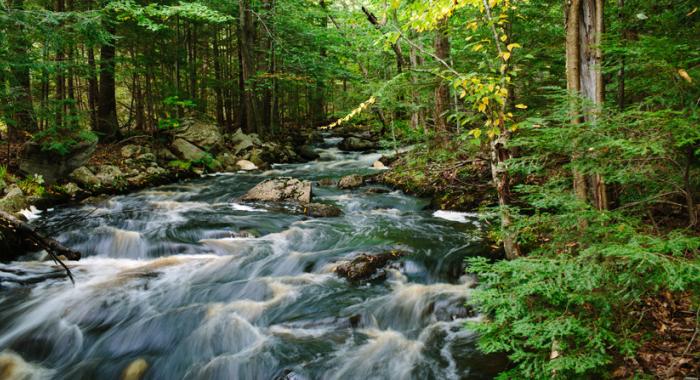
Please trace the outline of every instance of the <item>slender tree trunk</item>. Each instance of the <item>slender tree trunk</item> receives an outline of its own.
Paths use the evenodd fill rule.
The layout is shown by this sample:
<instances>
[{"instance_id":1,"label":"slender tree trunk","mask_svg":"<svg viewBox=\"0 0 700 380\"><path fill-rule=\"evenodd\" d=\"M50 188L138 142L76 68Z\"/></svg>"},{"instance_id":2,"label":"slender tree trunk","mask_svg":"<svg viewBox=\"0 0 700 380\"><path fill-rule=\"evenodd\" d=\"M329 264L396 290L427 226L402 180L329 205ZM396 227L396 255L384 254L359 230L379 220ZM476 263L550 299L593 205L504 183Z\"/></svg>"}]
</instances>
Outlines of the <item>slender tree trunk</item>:
<instances>
[{"instance_id":1,"label":"slender tree trunk","mask_svg":"<svg viewBox=\"0 0 700 380\"><path fill-rule=\"evenodd\" d=\"M13 113L11 117L13 122L8 128L8 134L11 140L16 139L19 135L18 131L34 132L38 129L34 113L31 83L31 76L30 69L31 59L28 53L32 42L27 39L24 28L20 23L18 30L8 34L8 38L12 54L14 56L15 62L11 65L9 78L10 88L10 94L14 101ZM16 11L24 11L24 0L15 0L10 4Z\"/></svg>"},{"instance_id":2,"label":"slender tree trunk","mask_svg":"<svg viewBox=\"0 0 700 380\"><path fill-rule=\"evenodd\" d=\"M92 130L98 130L97 113L98 85L97 76L97 71L95 63L94 48L91 46L87 48L89 77L88 78L88 104L90 119L90 125Z\"/></svg>"},{"instance_id":3,"label":"slender tree trunk","mask_svg":"<svg viewBox=\"0 0 700 380\"><path fill-rule=\"evenodd\" d=\"M590 124L594 125L598 119L597 108L603 106L604 86L602 72L602 58L601 41L603 30L603 0L571 0L567 3L566 14L566 29L567 87L573 97L579 95L593 103L594 109L582 107L576 99L572 97L572 123L577 125L581 123L580 114L582 110L584 120ZM602 176L596 174L587 179L583 174L573 170L575 194L581 199L590 199L599 210L607 209L608 205L607 190ZM572 160L577 161L581 156L575 155Z\"/></svg>"},{"instance_id":4,"label":"slender tree trunk","mask_svg":"<svg viewBox=\"0 0 700 380\"><path fill-rule=\"evenodd\" d=\"M626 57L624 52L621 52L621 58L620 67L617 74L618 83L617 94L617 100L618 106L620 110L624 110L625 106L625 75ZM624 14L625 0L617 0L618 10L618 20L622 26L622 34L621 38L624 46L627 37L627 31Z\"/></svg>"},{"instance_id":5,"label":"slender tree trunk","mask_svg":"<svg viewBox=\"0 0 700 380\"><path fill-rule=\"evenodd\" d=\"M57 128L61 128L63 126L63 122L66 111L65 97L66 93L65 87L64 64L65 57L64 54L63 47L59 46L57 49L55 58L56 66L56 101L59 107L56 111L55 118L55 123ZM56 0L56 12L61 13L65 11L65 0Z\"/></svg>"},{"instance_id":6,"label":"slender tree trunk","mask_svg":"<svg viewBox=\"0 0 700 380\"><path fill-rule=\"evenodd\" d=\"M450 102L448 85L440 78L435 91L435 104L434 113L435 127L436 131L439 135L444 136L448 129L446 115L449 109ZM448 34L448 21L445 19L440 22L434 41L435 55L444 61L448 63L450 54L450 46Z\"/></svg>"},{"instance_id":7,"label":"slender tree trunk","mask_svg":"<svg viewBox=\"0 0 700 380\"><path fill-rule=\"evenodd\" d=\"M251 50L254 45L254 28L252 16L250 0L239 0L239 39L238 37L240 67L239 86L241 101L241 111L243 114L241 118L243 129L247 132L256 132L260 134L263 132L255 100L255 96L250 81L253 77L255 69L255 64L253 61L253 55Z\"/></svg>"},{"instance_id":8,"label":"slender tree trunk","mask_svg":"<svg viewBox=\"0 0 700 380\"><path fill-rule=\"evenodd\" d=\"M216 114L217 124L230 132L227 127L224 114L224 108L222 84L221 59L218 38L218 31L215 31L212 43L213 45L213 58L215 82L214 86L216 101Z\"/></svg>"},{"instance_id":9,"label":"slender tree trunk","mask_svg":"<svg viewBox=\"0 0 700 380\"><path fill-rule=\"evenodd\" d=\"M116 41L111 39L101 46L99 92L97 116L98 122L98 132L102 135L102 139L108 141L117 137L119 133L119 129L116 106L116 88L115 75ZM106 29L110 35L114 34L116 30L113 26L109 25Z\"/></svg>"}]
</instances>

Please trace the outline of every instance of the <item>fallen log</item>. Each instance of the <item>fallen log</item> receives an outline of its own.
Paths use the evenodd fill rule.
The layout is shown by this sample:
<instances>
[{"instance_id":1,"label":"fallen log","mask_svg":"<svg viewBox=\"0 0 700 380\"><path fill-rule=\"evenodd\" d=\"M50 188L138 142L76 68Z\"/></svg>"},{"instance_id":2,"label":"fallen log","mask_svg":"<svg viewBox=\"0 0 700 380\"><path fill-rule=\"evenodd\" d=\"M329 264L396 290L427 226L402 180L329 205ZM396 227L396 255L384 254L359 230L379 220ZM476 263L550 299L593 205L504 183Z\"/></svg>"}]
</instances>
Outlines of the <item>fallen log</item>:
<instances>
[{"instance_id":1,"label":"fallen log","mask_svg":"<svg viewBox=\"0 0 700 380\"><path fill-rule=\"evenodd\" d=\"M16 258L25 253L35 251L44 250L48 253L52 260L64 268L72 282L74 281L71 271L61 260L62 257L68 260L79 260L81 257L81 253L64 246L55 240L45 236L38 232L30 225L22 221L10 214L0 210L0 252L2 252L0 259L5 260L11 260Z\"/></svg>"}]
</instances>

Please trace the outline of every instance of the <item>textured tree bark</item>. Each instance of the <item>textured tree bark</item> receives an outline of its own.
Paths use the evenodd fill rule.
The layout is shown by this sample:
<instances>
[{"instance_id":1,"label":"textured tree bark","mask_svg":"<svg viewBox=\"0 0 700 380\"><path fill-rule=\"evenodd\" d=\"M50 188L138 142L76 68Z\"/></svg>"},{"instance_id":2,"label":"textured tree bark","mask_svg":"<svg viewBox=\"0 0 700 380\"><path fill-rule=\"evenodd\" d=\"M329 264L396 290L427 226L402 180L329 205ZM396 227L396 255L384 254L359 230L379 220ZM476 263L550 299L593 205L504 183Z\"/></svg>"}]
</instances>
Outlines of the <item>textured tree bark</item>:
<instances>
[{"instance_id":1,"label":"textured tree bark","mask_svg":"<svg viewBox=\"0 0 700 380\"><path fill-rule=\"evenodd\" d=\"M603 30L603 0L568 0L566 10L566 68L567 88L572 95L579 95L591 102L594 108L602 106L604 98L604 85L602 73L602 51L600 46ZM588 178L574 169L574 191L578 198L584 200L589 200L600 210L607 209L608 205L607 189L603 178L599 175L594 175ZM583 120L594 125L598 118L597 110L589 107L582 107L576 99L572 99L571 106L572 124L580 124L582 120L579 115L583 109ZM574 161L580 157L574 156Z\"/></svg>"},{"instance_id":2,"label":"textured tree bark","mask_svg":"<svg viewBox=\"0 0 700 380\"><path fill-rule=\"evenodd\" d=\"M101 47L99 86L98 108L97 111L98 127L97 131L102 135L101 139L107 141L112 140L118 137L119 131L116 106L116 90L115 73L116 41L112 39ZM115 34L115 28L111 25L106 28L110 35Z\"/></svg>"},{"instance_id":3,"label":"textured tree bark","mask_svg":"<svg viewBox=\"0 0 700 380\"><path fill-rule=\"evenodd\" d=\"M436 132L441 135L446 134L448 128L447 124L446 115L449 109L450 100L449 97L449 89L447 84L442 80L439 81L435 90L435 100L434 119ZM446 62L449 61L450 51L450 46L448 34L448 23L446 19L441 21L436 33L434 41L435 55L439 58Z\"/></svg>"}]
</instances>

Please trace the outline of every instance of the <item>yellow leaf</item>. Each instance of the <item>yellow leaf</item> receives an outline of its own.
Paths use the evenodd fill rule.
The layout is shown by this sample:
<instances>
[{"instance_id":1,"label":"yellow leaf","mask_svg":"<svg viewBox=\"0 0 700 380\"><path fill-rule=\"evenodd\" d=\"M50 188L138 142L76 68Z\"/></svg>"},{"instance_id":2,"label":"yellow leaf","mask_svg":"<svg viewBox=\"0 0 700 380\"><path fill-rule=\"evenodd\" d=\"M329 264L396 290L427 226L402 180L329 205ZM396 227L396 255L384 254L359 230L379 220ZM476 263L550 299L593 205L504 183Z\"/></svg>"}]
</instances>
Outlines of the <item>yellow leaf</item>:
<instances>
[{"instance_id":1,"label":"yellow leaf","mask_svg":"<svg viewBox=\"0 0 700 380\"><path fill-rule=\"evenodd\" d=\"M505 34L501 36L500 39L503 43L504 42L508 39L507 34L506 36Z\"/></svg>"},{"instance_id":2,"label":"yellow leaf","mask_svg":"<svg viewBox=\"0 0 700 380\"><path fill-rule=\"evenodd\" d=\"M478 139L480 136L482 132L481 129L480 129L476 128L478 129L473 129L469 131L469 134L473 136Z\"/></svg>"},{"instance_id":3,"label":"yellow leaf","mask_svg":"<svg viewBox=\"0 0 700 380\"><path fill-rule=\"evenodd\" d=\"M516 48L521 48L521 45L520 45L516 43L512 43L508 45L507 46L507 50L510 51L511 51Z\"/></svg>"},{"instance_id":4,"label":"yellow leaf","mask_svg":"<svg viewBox=\"0 0 700 380\"><path fill-rule=\"evenodd\" d=\"M526 105L522 104L519 104L515 105L516 108L521 109L527 109L528 107Z\"/></svg>"},{"instance_id":5,"label":"yellow leaf","mask_svg":"<svg viewBox=\"0 0 700 380\"><path fill-rule=\"evenodd\" d=\"M479 44L476 45L471 49L475 52L477 52L483 48L483 45Z\"/></svg>"},{"instance_id":6,"label":"yellow leaf","mask_svg":"<svg viewBox=\"0 0 700 380\"><path fill-rule=\"evenodd\" d=\"M480 112L484 112L486 108L486 105L482 103L481 102L478 106L478 111Z\"/></svg>"},{"instance_id":7,"label":"yellow leaf","mask_svg":"<svg viewBox=\"0 0 700 380\"><path fill-rule=\"evenodd\" d=\"M693 80L689 75L686 70L682 69L678 69L678 72L681 77L689 83L692 83L693 81Z\"/></svg>"},{"instance_id":8,"label":"yellow leaf","mask_svg":"<svg viewBox=\"0 0 700 380\"><path fill-rule=\"evenodd\" d=\"M504 52L503 51L502 56L504 60L504 61L508 61L511 55L511 53L509 52Z\"/></svg>"}]
</instances>

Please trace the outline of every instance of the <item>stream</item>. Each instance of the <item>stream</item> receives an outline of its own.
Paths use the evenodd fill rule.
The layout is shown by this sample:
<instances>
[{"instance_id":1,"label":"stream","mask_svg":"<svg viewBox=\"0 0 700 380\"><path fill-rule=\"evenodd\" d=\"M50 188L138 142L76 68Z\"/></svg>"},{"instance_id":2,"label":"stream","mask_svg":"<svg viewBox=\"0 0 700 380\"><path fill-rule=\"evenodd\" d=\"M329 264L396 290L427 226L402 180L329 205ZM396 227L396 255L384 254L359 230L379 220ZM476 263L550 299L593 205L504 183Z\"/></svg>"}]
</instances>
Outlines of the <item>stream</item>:
<instances>
[{"instance_id":1,"label":"stream","mask_svg":"<svg viewBox=\"0 0 700 380\"><path fill-rule=\"evenodd\" d=\"M105 199L97 203L66 206L47 211L31 222L64 244L84 253L82 261L70 263L76 282L74 287L53 262L32 259L0 265L0 379L7 368L28 379L120 379L131 364L146 368L143 379L491 379L504 368L504 360L478 352L475 335L464 326L480 317L465 307L474 280L463 274L465 257L485 253L479 237L480 219L474 214L435 212L427 209L429 201L395 191L342 190L314 185L314 201L336 203L344 212L340 218L312 218L294 214L280 206L241 202L236 199L265 178L288 176L312 180L374 171L370 167L382 154L343 153L334 146L340 139L328 138L318 150L322 158L310 163L277 165L262 173L225 173ZM334 263L364 253L379 253L391 249L402 249L411 253L388 268L386 280L354 284L333 274Z\"/></svg>"}]
</instances>

